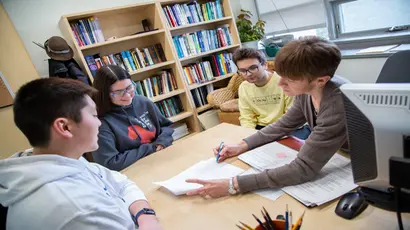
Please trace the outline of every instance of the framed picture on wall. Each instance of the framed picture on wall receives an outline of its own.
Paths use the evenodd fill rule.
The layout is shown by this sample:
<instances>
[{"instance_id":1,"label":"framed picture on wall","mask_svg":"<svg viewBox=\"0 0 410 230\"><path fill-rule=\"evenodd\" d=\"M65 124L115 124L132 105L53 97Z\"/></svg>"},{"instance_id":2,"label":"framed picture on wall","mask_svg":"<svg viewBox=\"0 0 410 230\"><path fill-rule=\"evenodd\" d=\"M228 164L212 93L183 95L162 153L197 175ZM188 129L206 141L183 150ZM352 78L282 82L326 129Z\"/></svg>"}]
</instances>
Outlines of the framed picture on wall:
<instances>
[{"instance_id":1,"label":"framed picture on wall","mask_svg":"<svg viewBox=\"0 0 410 230\"><path fill-rule=\"evenodd\" d=\"M9 85L0 70L0 108L4 108L5 107L10 106L13 104L14 96L15 96Z\"/></svg>"}]
</instances>

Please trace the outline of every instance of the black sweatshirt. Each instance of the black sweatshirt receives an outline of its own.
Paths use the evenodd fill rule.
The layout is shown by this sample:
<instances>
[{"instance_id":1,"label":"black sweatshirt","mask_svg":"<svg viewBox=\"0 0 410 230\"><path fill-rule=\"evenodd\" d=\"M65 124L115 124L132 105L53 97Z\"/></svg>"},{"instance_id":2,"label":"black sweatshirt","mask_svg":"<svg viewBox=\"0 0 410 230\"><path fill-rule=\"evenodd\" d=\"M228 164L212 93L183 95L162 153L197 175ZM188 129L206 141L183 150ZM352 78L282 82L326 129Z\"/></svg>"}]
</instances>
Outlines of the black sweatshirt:
<instances>
[{"instance_id":1,"label":"black sweatshirt","mask_svg":"<svg viewBox=\"0 0 410 230\"><path fill-rule=\"evenodd\" d=\"M156 145L160 145L167 147L171 145L173 141L172 135L174 130L170 127L173 123L162 115L156 105L146 97L135 95L131 104L127 106L114 106L111 112L107 113L101 120L102 124L99 129L99 149L93 152L93 157L96 162L110 169L119 171L127 167L143 157L147 156L156 151Z\"/></svg>"}]
</instances>

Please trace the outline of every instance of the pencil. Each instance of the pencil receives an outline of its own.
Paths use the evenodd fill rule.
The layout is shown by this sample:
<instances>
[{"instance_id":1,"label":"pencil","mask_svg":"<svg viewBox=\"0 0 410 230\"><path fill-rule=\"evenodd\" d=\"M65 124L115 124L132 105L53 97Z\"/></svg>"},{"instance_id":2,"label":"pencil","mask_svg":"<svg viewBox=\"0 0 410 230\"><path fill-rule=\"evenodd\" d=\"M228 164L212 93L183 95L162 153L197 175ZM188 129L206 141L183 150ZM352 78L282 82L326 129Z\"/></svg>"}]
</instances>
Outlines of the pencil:
<instances>
[{"instance_id":1,"label":"pencil","mask_svg":"<svg viewBox=\"0 0 410 230\"><path fill-rule=\"evenodd\" d=\"M301 223L303 219L305 212L306 211L304 211L300 218L299 218L292 229L293 230L298 230L296 229L300 228Z\"/></svg>"},{"instance_id":2,"label":"pencil","mask_svg":"<svg viewBox=\"0 0 410 230\"><path fill-rule=\"evenodd\" d=\"M263 209L268 220L269 224L270 225L272 230L276 229L275 228L275 223L274 225L273 221L270 216L266 209L263 207Z\"/></svg>"},{"instance_id":3,"label":"pencil","mask_svg":"<svg viewBox=\"0 0 410 230\"><path fill-rule=\"evenodd\" d=\"M248 230L244 228L236 224L237 227L242 230Z\"/></svg>"},{"instance_id":4,"label":"pencil","mask_svg":"<svg viewBox=\"0 0 410 230\"><path fill-rule=\"evenodd\" d=\"M255 230L253 228L248 225L244 223L239 221L246 229L251 230Z\"/></svg>"},{"instance_id":5,"label":"pencil","mask_svg":"<svg viewBox=\"0 0 410 230\"><path fill-rule=\"evenodd\" d=\"M260 220L253 214L252 213L253 216L262 228L264 230L269 230L267 229L266 228Z\"/></svg>"}]
</instances>

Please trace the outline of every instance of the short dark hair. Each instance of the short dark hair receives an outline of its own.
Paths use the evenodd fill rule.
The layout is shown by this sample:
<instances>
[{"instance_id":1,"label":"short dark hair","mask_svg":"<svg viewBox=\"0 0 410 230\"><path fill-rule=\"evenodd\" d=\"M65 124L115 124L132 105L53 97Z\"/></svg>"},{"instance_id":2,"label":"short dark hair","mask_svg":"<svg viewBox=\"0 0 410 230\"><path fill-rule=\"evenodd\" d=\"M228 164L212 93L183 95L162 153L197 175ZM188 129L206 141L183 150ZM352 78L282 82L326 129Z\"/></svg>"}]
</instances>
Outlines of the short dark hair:
<instances>
[{"instance_id":1,"label":"short dark hair","mask_svg":"<svg viewBox=\"0 0 410 230\"><path fill-rule=\"evenodd\" d=\"M301 80L306 78L310 81L322 76L328 76L333 77L341 60L341 53L337 46L334 43L322 38L314 36L310 36L308 37L303 37L297 40L289 42L289 43L279 50L275 58L275 70L280 76L287 77L294 80Z\"/></svg>"},{"instance_id":2,"label":"short dark hair","mask_svg":"<svg viewBox=\"0 0 410 230\"><path fill-rule=\"evenodd\" d=\"M266 58L264 54L258 50L251 48L238 48L233 54L233 60L236 65L238 61L239 61L247 59L257 59L262 65L266 63Z\"/></svg>"},{"instance_id":3,"label":"short dark hair","mask_svg":"<svg viewBox=\"0 0 410 230\"><path fill-rule=\"evenodd\" d=\"M44 147L48 146L50 139L50 129L53 123L57 118L62 117L70 119L77 123L82 121L81 111L87 104L85 97L87 94L91 97L95 90L91 87L77 80L57 78L45 78L34 80L22 86L17 92L13 107L14 115L14 121L16 125L23 133L27 138L33 147Z\"/></svg>"},{"instance_id":4,"label":"short dark hair","mask_svg":"<svg viewBox=\"0 0 410 230\"><path fill-rule=\"evenodd\" d=\"M131 79L131 77L127 71L116 65L109 65L99 68L94 78L93 87L99 91L95 94L93 98L97 106L98 115L101 117L107 113L111 111L112 105L110 94L110 88L116 81L120 80Z\"/></svg>"}]
</instances>

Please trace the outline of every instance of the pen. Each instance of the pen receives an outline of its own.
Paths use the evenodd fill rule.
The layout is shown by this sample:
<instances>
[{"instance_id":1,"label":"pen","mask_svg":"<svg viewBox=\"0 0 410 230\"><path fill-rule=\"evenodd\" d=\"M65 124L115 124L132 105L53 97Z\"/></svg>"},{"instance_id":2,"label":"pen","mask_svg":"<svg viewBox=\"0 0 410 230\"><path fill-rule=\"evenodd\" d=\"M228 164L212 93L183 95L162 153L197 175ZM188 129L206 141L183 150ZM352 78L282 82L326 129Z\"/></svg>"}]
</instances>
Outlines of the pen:
<instances>
[{"instance_id":1,"label":"pen","mask_svg":"<svg viewBox=\"0 0 410 230\"><path fill-rule=\"evenodd\" d=\"M289 214L289 229L292 229L293 220L292 215L292 211L290 211Z\"/></svg>"},{"instance_id":2,"label":"pen","mask_svg":"<svg viewBox=\"0 0 410 230\"><path fill-rule=\"evenodd\" d=\"M289 217L288 210L288 206L286 203L285 221L285 230L289 230Z\"/></svg>"},{"instance_id":3,"label":"pen","mask_svg":"<svg viewBox=\"0 0 410 230\"><path fill-rule=\"evenodd\" d=\"M266 209L263 207L263 209L265 213L270 225L271 225L272 230L276 229L275 228L275 223L274 225L273 221L270 216Z\"/></svg>"},{"instance_id":4,"label":"pen","mask_svg":"<svg viewBox=\"0 0 410 230\"><path fill-rule=\"evenodd\" d=\"M224 145L224 142L221 142L219 148L216 158L216 161L217 163L220 157L220 154Z\"/></svg>"},{"instance_id":5,"label":"pen","mask_svg":"<svg viewBox=\"0 0 410 230\"><path fill-rule=\"evenodd\" d=\"M305 211L304 211L300 218L299 218L292 229L292 230L296 230L300 228L301 224L302 221L305 213Z\"/></svg>"},{"instance_id":6,"label":"pen","mask_svg":"<svg viewBox=\"0 0 410 230\"><path fill-rule=\"evenodd\" d=\"M269 230L267 229L266 228L260 220L253 214L252 213L253 216L259 224L263 230Z\"/></svg>"},{"instance_id":7,"label":"pen","mask_svg":"<svg viewBox=\"0 0 410 230\"><path fill-rule=\"evenodd\" d=\"M274 224L270 222L270 221L264 212L261 210L261 212L266 223L265 225L267 226L265 227L269 229L267 230L274 230L274 226L271 225Z\"/></svg>"}]
</instances>

